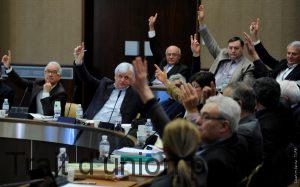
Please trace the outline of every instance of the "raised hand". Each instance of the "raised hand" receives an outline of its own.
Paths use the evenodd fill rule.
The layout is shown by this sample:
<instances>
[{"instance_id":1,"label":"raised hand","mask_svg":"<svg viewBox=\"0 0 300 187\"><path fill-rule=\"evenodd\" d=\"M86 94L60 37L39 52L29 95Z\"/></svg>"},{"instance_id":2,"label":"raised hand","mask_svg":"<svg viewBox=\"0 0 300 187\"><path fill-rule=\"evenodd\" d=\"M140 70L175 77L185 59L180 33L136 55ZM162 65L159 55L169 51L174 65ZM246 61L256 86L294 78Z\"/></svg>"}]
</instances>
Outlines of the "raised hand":
<instances>
[{"instance_id":1,"label":"raised hand","mask_svg":"<svg viewBox=\"0 0 300 187\"><path fill-rule=\"evenodd\" d=\"M74 59L76 64L82 64L85 50L83 49L85 49L84 44L84 42L82 42L81 45L77 46L74 50Z\"/></svg>"},{"instance_id":2,"label":"raised hand","mask_svg":"<svg viewBox=\"0 0 300 187\"><path fill-rule=\"evenodd\" d=\"M190 113L197 112L197 106L199 102L199 98L196 91L189 82L188 84L183 84L180 89L181 89L180 101L188 112Z\"/></svg>"},{"instance_id":3,"label":"raised hand","mask_svg":"<svg viewBox=\"0 0 300 187\"><path fill-rule=\"evenodd\" d=\"M147 61L145 60L142 62L134 60L133 63L135 71L135 79L131 81L133 87L136 89L140 96L143 102L145 103L149 100L155 97L153 93L148 85L148 81L147 77L148 73L147 68Z\"/></svg>"},{"instance_id":4,"label":"raised hand","mask_svg":"<svg viewBox=\"0 0 300 187\"><path fill-rule=\"evenodd\" d=\"M164 70L163 72L159 67L159 65L158 67L155 63L154 65L156 69L155 72L155 77L164 84L166 84L168 80L167 77L167 72Z\"/></svg>"},{"instance_id":5,"label":"raised hand","mask_svg":"<svg viewBox=\"0 0 300 187\"><path fill-rule=\"evenodd\" d=\"M150 31L154 31L155 30L154 26L158 15L157 12L154 16L150 16L148 20L149 22L149 29Z\"/></svg>"},{"instance_id":6,"label":"raised hand","mask_svg":"<svg viewBox=\"0 0 300 187\"><path fill-rule=\"evenodd\" d=\"M200 5L198 11L198 20L200 25L204 23L205 12L204 5Z\"/></svg>"},{"instance_id":7,"label":"raised hand","mask_svg":"<svg viewBox=\"0 0 300 187\"><path fill-rule=\"evenodd\" d=\"M194 57L198 57L200 56L201 48L201 47L197 39L197 34L194 34L194 36L192 35L190 36L191 46L191 50L193 54Z\"/></svg>"},{"instance_id":8,"label":"raised hand","mask_svg":"<svg viewBox=\"0 0 300 187\"><path fill-rule=\"evenodd\" d=\"M3 56L2 58L2 62L7 69L11 68L10 67L11 61L11 52L12 51L8 50L8 54Z\"/></svg>"},{"instance_id":9,"label":"raised hand","mask_svg":"<svg viewBox=\"0 0 300 187\"><path fill-rule=\"evenodd\" d=\"M252 40L250 36L245 32L243 34L245 41L246 47L249 55L251 56L253 60L258 60L259 58L259 57L256 51Z\"/></svg>"},{"instance_id":10,"label":"raised hand","mask_svg":"<svg viewBox=\"0 0 300 187\"><path fill-rule=\"evenodd\" d=\"M249 30L250 28L250 34L253 40L256 41L258 40L258 33L260 20L258 17L255 21L251 22L250 26Z\"/></svg>"},{"instance_id":11,"label":"raised hand","mask_svg":"<svg viewBox=\"0 0 300 187\"><path fill-rule=\"evenodd\" d=\"M216 87L214 82L212 80L210 83L210 87L208 86L204 86L203 90L202 88L201 103L204 104L205 104L207 99L212 96L216 95Z\"/></svg>"}]
</instances>

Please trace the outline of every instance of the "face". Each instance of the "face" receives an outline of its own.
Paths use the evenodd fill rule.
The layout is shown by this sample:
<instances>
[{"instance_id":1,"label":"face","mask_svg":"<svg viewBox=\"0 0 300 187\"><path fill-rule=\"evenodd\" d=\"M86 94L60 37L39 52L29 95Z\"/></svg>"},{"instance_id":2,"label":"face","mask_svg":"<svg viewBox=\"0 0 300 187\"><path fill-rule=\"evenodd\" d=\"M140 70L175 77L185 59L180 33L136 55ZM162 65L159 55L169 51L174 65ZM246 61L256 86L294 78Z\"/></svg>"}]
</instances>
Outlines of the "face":
<instances>
[{"instance_id":1,"label":"face","mask_svg":"<svg viewBox=\"0 0 300 187\"><path fill-rule=\"evenodd\" d=\"M168 63L168 64L172 65L176 64L179 60L181 56L179 52L179 51L178 47L174 46L169 46L166 50L166 59Z\"/></svg>"},{"instance_id":2,"label":"face","mask_svg":"<svg viewBox=\"0 0 300 187\"><path fill-rule=\"evenodd\" d=\"M243 54L243 47L241 45L240 41L236 41L228 43L228 53L231 60L235 60L240 58Z\"/></svg>"},{"instance_id":3,"label":"face","mask_svg":"<svg viewBox=\"0 0 300 187\"><path fill-rule=\"evenodd\" d=\"M292 46L288 46L290 47L287 47L287 60L289 64L296 64L300 63L300 49L297 48Z\"/></svg>"},{"instance_id":4,"label":"face","mask_svg":"<svg viewBox=\"0 0 300 187\"><path fill-rule=\"evenodd\" d=\"M58 71L58 67L56 65L52 64L48 66L47 69L46 68L44 72L45 82L48 82L52 84L50 85L55 85L60 80L61 76Z\"/></svg>"},{"instance_id":5,"label":"face","mask_svg":"<svg viewBox=\"0 0 300 187\"><path fill-rule=\"evenodd\" d=\"M115 74L115 84L116 88L121 89L123 89L129 86L130 85L132 80L133 74L131 71L127 71L126 73L121 73Z\"/></svg>"},{"instance_id":6,"label":"face","mask_svg":"<svg viewBox=\"0 0 300 187\"><path fill-rule=\"evenodd\" d=\"M199 119L197 121L198 127L201 134L201 139L204 143L208 144L213 143L220 139L222 134L226 131L227 127L225 126L228 125L228 122L219 116L219 112L218 109L217 104L213 103L209 103L204 105L201 111Z\"/></svg>"},{"instance_id":7,"label":"face","mask_svg":"<svg viewBox=\"0 0 300 187\"><path fill-rule=\"evenodd\" d=\"M232 96L232 89L228 87L227 87L223 90L223 94L221 95L225 96L230 97Z\"/></svg>"}]
</instances>

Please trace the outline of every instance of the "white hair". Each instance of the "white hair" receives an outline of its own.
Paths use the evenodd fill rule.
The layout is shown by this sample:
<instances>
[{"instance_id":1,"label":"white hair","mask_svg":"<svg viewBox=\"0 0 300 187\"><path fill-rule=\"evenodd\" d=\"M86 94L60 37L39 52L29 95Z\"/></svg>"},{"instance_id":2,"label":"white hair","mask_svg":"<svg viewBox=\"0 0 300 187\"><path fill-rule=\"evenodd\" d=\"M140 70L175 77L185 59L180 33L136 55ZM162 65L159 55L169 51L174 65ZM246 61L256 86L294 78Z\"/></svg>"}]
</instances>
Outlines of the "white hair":
<instances>
[{"instance_id":1,"label":"white hair","mask_svg":"<svg viewBox=\"0 0 300 187\"><path fill-rule=\"evenodd\" d=\"M183 84L184 83L186 83L186 78L180 74L178 72L177 74L171 75L169 79L169 81L173 81L178 80Z\"/></svg>"},{"instance_id":2,"label":"white hair","mask_svg":"<svg viewBox=\"0 0 300 187\"><path fill-rule=\"evenodd\" d=\"M126 72L131 71L133 76L134 76L134 69L133 65L127 62L123 62L119 64L115 69L115 75L122 73L128 73Z\"/></svg>"},{"instance_id":3,"label":"white hair","mask_svg":"<svg viewBox=\"0 0 300 187\"><path fill-rule=\"evenodd\" d=\"M294 41L290 43L290 45L289 43L287 47L294 47L298 49L299 51L300 49L300 41Z\"/></svg>"},{"instance_id":4,"label":"white hair","mask_svg":"<svg viewBox=\"0 0 300 187\"><path fill-rule=\"evenodd\" d=\"M50 65L55 65L57 68L58 74L62 75L60 74L62 74L62 69L59 63L54 61L49 62L46 66L45 69L45 71L46 71Z\"/></svg>"},{"instance_id":5,"label":"white hair","mask_svg":"<svg viewBox=\"0 0 300 187\"><path fill-rule=\"evenodd\" d=\"M292 104L296 104L300 102L300 90L298 86L296 81L284 80L279 82L281 91L281 95L282 97L286 96L290 102Z\"/></svg>"},{"instance_id":6,"label":"white hair","mask_svg":"<svg viewBox=\"0 0 300 187\"><path fill-rule=\"evenodd\" d=\"M219 111L219 115L229 121L230 125L230 130L232 133L236 131L238 126L239 121L240 119L241 109L238 103L234 100L232 98L221 95L217 95L219 96L213 96L206 100L206 103L213 103L217 104Z\"/></svg>"}]
</instances>

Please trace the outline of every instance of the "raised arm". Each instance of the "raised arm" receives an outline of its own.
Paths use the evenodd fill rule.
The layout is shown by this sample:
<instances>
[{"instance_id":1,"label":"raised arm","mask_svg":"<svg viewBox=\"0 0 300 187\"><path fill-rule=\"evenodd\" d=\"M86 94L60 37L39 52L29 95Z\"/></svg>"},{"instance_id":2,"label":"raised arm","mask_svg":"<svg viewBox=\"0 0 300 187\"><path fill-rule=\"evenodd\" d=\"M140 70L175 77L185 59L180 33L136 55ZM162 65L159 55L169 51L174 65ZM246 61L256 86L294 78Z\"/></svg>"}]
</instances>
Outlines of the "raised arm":
<instances>
[{"instance_id":1,"label":"raised arm","mask_svg":"<svg viewBox=\"0 0 300 187\"><path fill-rule=\"evenodd\" d=\"M99 86L100 80L91 75L88 71L83 61L85 49L84 47L84 43L82 41L82 44L78 46L74 49L74 55L75 69L77 73L80 80L84 82L84 84L88 85L95 88Z\"/></svg>"},{"instance_id":2,"label":"raised arm","mask_svg":"<svg viewBox=\"0 0 300 187\"><path fill-rule=\"evenodd\" d=\"M252 38L256 44L254 45L255 49L258 54L258 55L263 62L271 68L273 69L279 62L278 60L271 56L268 52L264 47L260 40L259 39L258 34L260 22L260 19L258 18L250 24L250 33Z\"/></svg>"},{"instance_id":3,"label":"raised arm","mask_svg":"<svg viewBox=\"0 0 300 187\"><path fill-rule=\"evenodd\" d=\"M2 62L5 68L6 68L6 72L8 76L8 80L16 85L21 88L26 89L28 87L32 87L33 83L34 82L20 77L13 69L11 66L11 59L12 59L11 55L11 51L9 50L8 49L8 54L3 56L2 58Z\"/></svg>"},{"instance_id":4,"label":"raised arm","mask_svg":"<svg viewBox=\"0 0 300 187\"><path fill-rule=\"evenodd\" d=\"M247 50L249 55L252 59L254 66L254 74L255 78L265 77L268 76L269 72L269 71L265 65L264 65L262 60L259 57L254 47L254 46L253 42L251 38L248 34L244 32L245 33L243 33Z\"/></svg>"},{"instance_id":5,"label":"raised arm","mask_svg":"<svg viewBox=\"0 0 300 187\"><path fill-rule=\"evenodd\" d=\"M192 62L191 73L190 75L192 76L194 74L200 71L201 69L201 65L200 56L201 48L200 44L197 39L197 34L195 34L190 36L190 45L193 56Z\"/></svg>"},{"instance_id":6,"label":"raised arm","mask_svg":"<svg viewBox=\"0 0 300 187\"><path fill-rule=\"evenodd\" d=\"M218 44L214 38L209 31L207 27L204 23L205 13L204 5L200 5L198 11L198 18L199 24L200 30L199 28L200 35L205 43L210 53L213 57L214 59L218 56L221 51L220 46L219 48Z\"/></svg>"},{"instance_id":7,"label":"raised arm","mask_svg":"<svg viewBox=\"0 0 300 187\"><path fill-rule=\"evenodd\" d=\"M161 62L164 58L165 55L164 54L160 43L158 39L157 38L155 30L155 24L158 16L157 12L154 16L150 16L148 20L149 24L149 30L148 35L150 43L150 48L153 54L153 57L156 63L161 63Z\"/></svg>"},{"instance_id":8,"label":"raised arm","mask_svg":"<svg viewBox=\"0 0 300 187\"><path fill-rule=\"evenodd\" d=\"M160 136L162 137L164 128L170 120L166 113L165 112L162 107L156 100L153 93L147 83L148 82L147 77L147 62L140 62L134 61L133 63L135 70L135 79L132 84L132 86L136 89L139 94L141 99L146 106L144 106L148 109L150 116L151 120L153 124L155 131L157 131Z\"/></svg>"}]
</instances>

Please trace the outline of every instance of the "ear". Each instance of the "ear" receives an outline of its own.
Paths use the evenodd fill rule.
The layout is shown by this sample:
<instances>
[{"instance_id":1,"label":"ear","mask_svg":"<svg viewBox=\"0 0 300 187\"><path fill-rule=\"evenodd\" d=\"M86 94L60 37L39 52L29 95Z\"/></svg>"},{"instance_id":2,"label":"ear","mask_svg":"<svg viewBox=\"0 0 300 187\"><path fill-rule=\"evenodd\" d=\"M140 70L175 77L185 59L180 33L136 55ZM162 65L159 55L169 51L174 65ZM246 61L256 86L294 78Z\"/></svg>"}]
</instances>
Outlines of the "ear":
<instances>
[{"instance_id":1,"label":"ear","mask_svg":"<svg viewBox=\"0 0 300 187\"><path fill-rule=\"evenodd\" d=\"M230 125L228 120L224 120L220 123L222 123L221 126L221 127L220 131L224 133L224 132L228 132L230 129Z\"/></svg>"}]
</instances>

